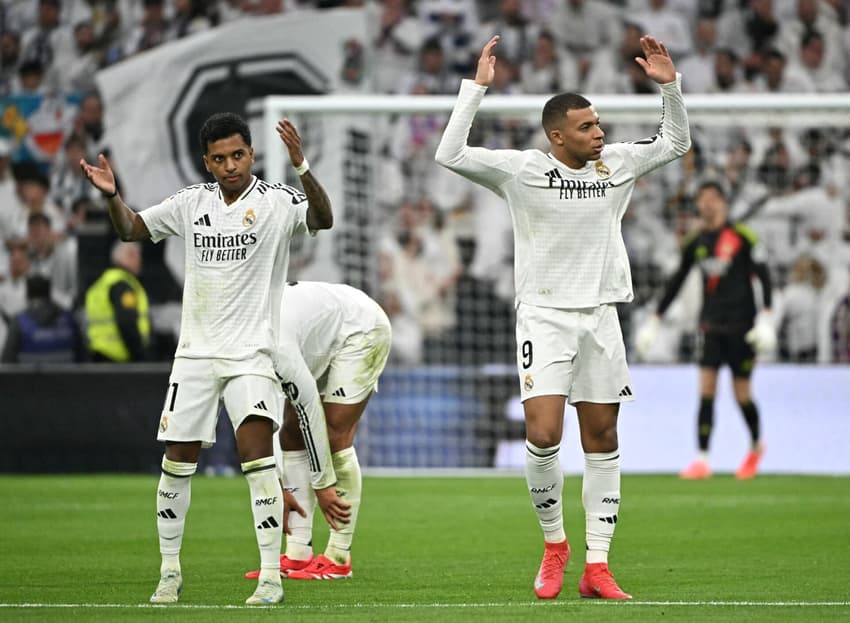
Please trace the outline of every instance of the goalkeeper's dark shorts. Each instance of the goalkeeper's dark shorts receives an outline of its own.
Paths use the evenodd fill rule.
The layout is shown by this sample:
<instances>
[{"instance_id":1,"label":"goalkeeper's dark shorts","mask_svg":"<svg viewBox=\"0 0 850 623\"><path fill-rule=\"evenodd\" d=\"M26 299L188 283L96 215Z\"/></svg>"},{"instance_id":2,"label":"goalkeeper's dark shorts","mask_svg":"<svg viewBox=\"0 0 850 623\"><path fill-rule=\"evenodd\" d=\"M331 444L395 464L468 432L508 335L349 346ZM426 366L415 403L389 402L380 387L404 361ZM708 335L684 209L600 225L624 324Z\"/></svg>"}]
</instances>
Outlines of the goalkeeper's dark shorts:
<instances>
[{"instance_id":1,"label":"goalkeeper's dark shorts","mask_svg":"<svg viewBox=\"0 0 850 623\"><path fill-rule=\"evenodd\" d=\"M719 369L723 364L729 365L734 378L750 378L755 361L755 352L750 344L745 339L746 331L728 333L724 332L704 331L699 333L698 344L698 360L701 368Z\"/></svg>"}]
</instances>

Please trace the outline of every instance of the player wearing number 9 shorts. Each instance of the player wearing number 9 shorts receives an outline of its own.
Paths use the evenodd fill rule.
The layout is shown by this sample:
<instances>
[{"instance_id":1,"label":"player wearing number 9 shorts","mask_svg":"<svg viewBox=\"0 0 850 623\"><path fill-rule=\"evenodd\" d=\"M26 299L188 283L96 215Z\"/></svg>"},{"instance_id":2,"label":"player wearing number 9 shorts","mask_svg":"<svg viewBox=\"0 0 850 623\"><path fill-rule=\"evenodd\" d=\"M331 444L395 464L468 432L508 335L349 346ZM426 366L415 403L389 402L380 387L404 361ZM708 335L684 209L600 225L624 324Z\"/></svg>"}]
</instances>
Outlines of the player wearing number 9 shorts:
<instances>
[{"instance_id":1,"label":"player wearing number 9 shorts","mask_svg":"<svg viewBox=\"0 0 850 623\"><path fill-rule=\"evenodd\" d=\"M536 396L567 395L569 404L574 405L580 402L615 403L634 400L617 311L615 305L604 305L594 308L571 310L552 309L519 303L516 311L517 363L521 386L521 397L523 401Z\"/></svg>"},{"instance_id":2,"label":"player wearing number 9 shorts","mask_svg":"<svg viewBox=\"0 0 850 623\"><path fill-rule=\"evenodd\" d=\"M665 45L650 36L641 37L642 56L634 59L649 78L658 83L663 102L661 123L657 134L634 142L606 145L599 115L587 98L573 92L552 96L543 107L542 122L550 150L489 149L467 145L475 113L495 75L497 34L482 48L474 80L464 80L435 157L438 163L503 197L511 214L514 236L514 279L516 284L518 369L526 427L526 481L544 538L544 555L533 585L538 599L553 599L559 595L570 551L563 525L562 502L563 473L559 457L566 401L576 408L585 463L582 497L586 521L586 565L578 589L582 597L629 600L630 595L621 590L608 569L608 553L618 517L620 498L620 475L617 427L620 403L633 397L615 305L633 300L629 262L621 231L621 222L638 178L684 155L690 147L690 133L678 75Z\"/></svg>"}]
</instances>

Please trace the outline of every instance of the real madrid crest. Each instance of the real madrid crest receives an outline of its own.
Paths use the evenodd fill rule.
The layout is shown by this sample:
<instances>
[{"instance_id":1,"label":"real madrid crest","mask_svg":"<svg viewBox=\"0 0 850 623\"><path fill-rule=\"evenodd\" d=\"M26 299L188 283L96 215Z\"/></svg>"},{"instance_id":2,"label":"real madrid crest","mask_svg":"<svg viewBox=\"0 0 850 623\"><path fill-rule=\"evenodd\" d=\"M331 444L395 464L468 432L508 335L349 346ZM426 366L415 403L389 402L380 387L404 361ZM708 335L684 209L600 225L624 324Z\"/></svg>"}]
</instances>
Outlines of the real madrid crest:
<instances>
[{"instance_id":1,"label":"real madrid crest","mask_svg":"<svg viewBox=\"0 0 850 623\"><path fill-rule=\"evenodd\" d=\"M524 388L527 392L532 390L534 386L534 382L532 377L530 374L526 374L525 378L524 379Z\"/></svg>"},{"instance_id":2,"label":"real madrid crest","mask_svg":"<svg viewBox=\"0 0 850 623\"><path fill-rule=\"evenodd\" d=\"M244 215L242 220L243 226L248 227L254 225L257 219L256 215L253 209L249 208Z\"/></svg>"},{"instance_id":3,"label":"real madrid crest","mask_svg":"<svg viewBox=\"0 0 850 623\"><path fill-rule=\"evenodd\" d=\"M595 168L597 176L602 179L606 179L610 177L611 173L610 169L604 164L602 160L597 160L595 163Z\"/></svg>"},{"instance_id":4,"label":"real madrid crest","mask_svg":"<svg viewBox=\"0 0 850 623\"><path fill-rule=\"evenodd\" d=\"M168 427L168 419L166 415L162 415L161 418L159 428L160 432L165 433Z\"/></svg>"}]
</instances>

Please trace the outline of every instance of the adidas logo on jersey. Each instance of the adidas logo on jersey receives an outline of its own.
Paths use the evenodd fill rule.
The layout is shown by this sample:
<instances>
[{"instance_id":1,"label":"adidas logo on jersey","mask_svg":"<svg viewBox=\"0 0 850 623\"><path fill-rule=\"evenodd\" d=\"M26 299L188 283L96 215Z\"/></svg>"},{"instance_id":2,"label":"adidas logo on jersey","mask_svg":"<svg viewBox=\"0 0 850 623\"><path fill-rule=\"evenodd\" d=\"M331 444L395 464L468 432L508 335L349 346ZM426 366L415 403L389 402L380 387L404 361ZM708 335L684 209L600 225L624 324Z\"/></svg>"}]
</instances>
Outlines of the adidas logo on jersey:
<instances>
[{"instance_id":1,"label":"adidas logo on jersey","mask_svg":"<svg viewBox=\"0 0 850 623\"><path fill-rule=\"evenodd\" d=\"M545 172L545 175L548 179L550 188L554 188L560 184L555 181L563 179L560 173L557 168L552 169L552 170Z\"/></svg>"},{"instance_id":2,"label":"adidas logo on jersey","mask_svg":"<svg viewBox=\"0 0 850 623\"><path fill-rule=\"evenodd\" d=\"M195 221L194 220L194 225L203 226L207 226L207 227L211 226L211 223L210 218L208 214L204 214L204 215Z\"/></svg>"},{"instance_id":3,"label":"adidas logo on jersey","mask_svg":"<svg viewBox=\"0 0 850 623\"><path fill-rule=\"evenodd\" d=\"M631 396L633 395L631 390L629 386L625 386L621 391L619 394L620 397Z\"/></svg>"},{"instance_id":4,"label":"adidas logo on jersey","mask_svg":"<svg viewBox=\"0 0 850 623\"><path fill-rule=\"evenodd\" d=\"M256 404L255 404L253 408L256 409L268 411L268 409L264 401L261 401Z\"/></svg>"},{"instance_id":5,"label":"adidas logo on jersey","mask_svg":"<svg viewBox=\"0 0 850 623\"><path fill-rule=\"evenodd\" d=\"M346 395L343 388L338 389L332 393L333 396L342 397L346 397Z\"/></svg>"}]
</instances>

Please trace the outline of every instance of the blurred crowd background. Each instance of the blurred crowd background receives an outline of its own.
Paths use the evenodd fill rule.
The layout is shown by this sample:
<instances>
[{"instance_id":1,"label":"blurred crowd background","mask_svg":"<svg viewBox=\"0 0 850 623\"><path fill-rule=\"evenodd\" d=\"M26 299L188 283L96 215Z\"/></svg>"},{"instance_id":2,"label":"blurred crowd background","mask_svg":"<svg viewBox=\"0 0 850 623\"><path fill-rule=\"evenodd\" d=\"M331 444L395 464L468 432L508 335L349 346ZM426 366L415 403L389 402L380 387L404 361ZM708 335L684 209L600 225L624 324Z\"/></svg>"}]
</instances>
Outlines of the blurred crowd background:
<instances>
[{"instance_id":1,"label":"blurred crowd background","mask_svg":"<svg viewBox=\"0 0 850 623\"><path fill-rule=\"evenodd\" d=\"M850 82L850 5L842 0L344 0L3 0L0 6L0 93L5 99L47 95L67 98L74 110L48 160L29 158L16 142L15 119L4 113L0 146L0 342L5 343L9 324L27 305L27 278L46 277L53 314L71 313L81 341L68 358L87 360L85 293L109 264L112 238L103 200L81 175L77 162L109 155L121 180L121 153L112 153L95 75L99 69L245 17L359 7L369 12L370 40L351 43L344 69L344 92L453 96L463 77L471 77L483 43L494 34L500 34L496 80L490 94L648 94L658 90L632 59L640 54L639 37L646 32L665 42L683 76L684 93L847 93ZM729 197L731 218L748 224L764 241L777 294L775 319L780 337L779 362L850 362L850 128L813 124L802 129L738 127L732 113L728 127L693 128L693 149L684 159L640 181L622 227L632 264L636 301L620 310L627 343L678 263L680 240L697 225L692 193L706 179L721 181ZM401 365L513 362L513 278L510 216L499 198L438 168L432 158L447 116L419 114L393 117L381 125L380 193L376 196L376 285L371 293L391 315L394 331L392 362ZM159 245L147 245L133 266L150 299L153 323L153 342L138 359L170 361L174 347L173 312L180 299L180 274L168 266ZM665 334L651 359L660 362L691 360L701 286L693 278L666 317ZM469 142L493 148L546 148L536 116L482 117L475 125ZM634 140L655 132L653 127L606 126L607 141ZM45 285L40 281L30 294L44 297Z\"/></svg>"}]
</instances>

